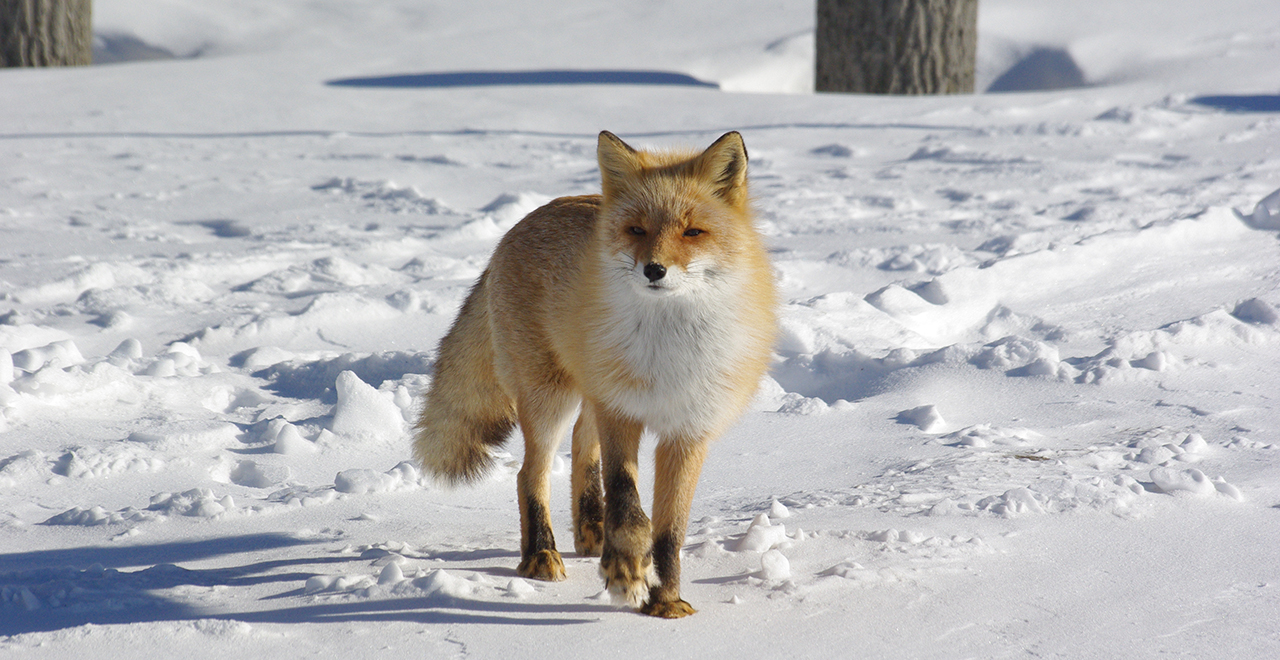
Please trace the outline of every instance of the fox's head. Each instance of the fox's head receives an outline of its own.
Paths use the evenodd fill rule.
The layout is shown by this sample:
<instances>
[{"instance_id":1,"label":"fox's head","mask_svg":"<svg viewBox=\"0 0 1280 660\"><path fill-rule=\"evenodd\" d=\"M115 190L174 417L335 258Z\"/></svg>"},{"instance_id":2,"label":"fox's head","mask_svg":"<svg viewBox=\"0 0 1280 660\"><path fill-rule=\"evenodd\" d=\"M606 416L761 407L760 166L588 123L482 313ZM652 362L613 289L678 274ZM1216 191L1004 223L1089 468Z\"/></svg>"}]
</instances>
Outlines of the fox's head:
<instances>
[{"instance_id":1,"label":"fox's head","mask_svg":"<svg viewBox=\"0 0 1280 660\"><path fill-rule=\"evenodd\" d=\"M703 152L651 152L635 150L607 130L598 137L598 157L602 180L603 201L597 237L608 278L623 278L642 292L658 296L693 292L711 286L744 269L742 259L754 259L759 253L759 238L753 226L747 187L747 153L740 133L727 132Z\"/></svg>"}]
</instances>

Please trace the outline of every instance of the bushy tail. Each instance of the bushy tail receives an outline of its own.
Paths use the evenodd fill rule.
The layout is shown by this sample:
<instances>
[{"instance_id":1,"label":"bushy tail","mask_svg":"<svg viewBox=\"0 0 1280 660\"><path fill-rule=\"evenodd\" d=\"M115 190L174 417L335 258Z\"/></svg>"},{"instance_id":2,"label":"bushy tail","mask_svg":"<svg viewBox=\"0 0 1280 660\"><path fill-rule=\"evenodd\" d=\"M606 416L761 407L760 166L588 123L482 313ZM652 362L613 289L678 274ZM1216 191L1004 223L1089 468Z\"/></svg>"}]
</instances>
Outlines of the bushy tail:
<instances>
[{"instance_id":1,"label":"bushy tail","mask_svg":"<svg viewBox=\"0 0 1280 660\"><path fill-rule=\"evenodd\" d=\"M451 485L476 481L487 473L494 462L489 448L503 445L516 423L514 402L498 382L495 370L486 291L487 270L470 292L455 322L441 343L432 381L425 398L425 404L415 428L413 454L428 473Z\"/></svg>"}]
</instances>

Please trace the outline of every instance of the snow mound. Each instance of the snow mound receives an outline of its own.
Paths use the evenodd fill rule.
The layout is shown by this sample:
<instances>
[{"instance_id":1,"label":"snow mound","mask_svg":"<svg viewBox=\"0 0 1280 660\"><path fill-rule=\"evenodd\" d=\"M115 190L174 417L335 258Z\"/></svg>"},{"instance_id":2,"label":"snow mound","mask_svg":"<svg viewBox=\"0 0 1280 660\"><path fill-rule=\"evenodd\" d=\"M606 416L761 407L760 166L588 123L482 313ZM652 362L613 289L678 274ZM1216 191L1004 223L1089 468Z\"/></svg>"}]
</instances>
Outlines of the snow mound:
<instances>
[{"instance_id":1,"label":"snow mound","mask_svg":"<svg viewBox=\"0 0 1280 660\"><path fill-rule=\"evenodd\" d=\"M354 469L341 471L335 478L334 488L337 492L351 494L382 493L405 488L416 488L419 484L421 477L416 467L405 461L384 474L368 469Z\"/></svg>"},{"instance_id":2,"label":"snow mound","mask_svg":"<svg viewBox=\"0 0 1280 660\"><path fill-rule=\"evenodd\" d=\"M368 385L352 371L344 371L338 374L334 387L337 399L330 428L333 433L355 439L368 438L385 441L397 440L405 434L405 420L401 409L396 403L394 393L379 391Z\"/></svg>"},{"instance_id":3,"label":"snow mound","mask_svg":"<svg viewBox=\"0 0 1280 660\"><path fill-rule=\"evenodd\" d=\"M755 517L745 533L737 542L735 550L739 552L765 552L787 542L786 530L784 525L771 523L768 515L762 513Z\"/></svg>"},{"instance_id":4,"label":"snow mound","mask_svg":"<svg viewBox=\"0 0 1280 660\"><path fill-rule=\"evenodd\" d=\"M899 423L913 425L927 433L939 433L946 427L946 423L934 405L925 405L899 412L896 418Z\"/></svg>"},{"instance_id":5,"label":"snow mound","mask_svg":"<svg viewBox=\"0 0 1280 660\"><path fill-rule=\"evenodd\" d=\"M1242 214L1237 211L1237 215L1245 222L1255 229L1272 230L1280 229L1280 188L1265 197L1257 203L1251 213L1247 215Z\"/></svg>"}]
</instances>

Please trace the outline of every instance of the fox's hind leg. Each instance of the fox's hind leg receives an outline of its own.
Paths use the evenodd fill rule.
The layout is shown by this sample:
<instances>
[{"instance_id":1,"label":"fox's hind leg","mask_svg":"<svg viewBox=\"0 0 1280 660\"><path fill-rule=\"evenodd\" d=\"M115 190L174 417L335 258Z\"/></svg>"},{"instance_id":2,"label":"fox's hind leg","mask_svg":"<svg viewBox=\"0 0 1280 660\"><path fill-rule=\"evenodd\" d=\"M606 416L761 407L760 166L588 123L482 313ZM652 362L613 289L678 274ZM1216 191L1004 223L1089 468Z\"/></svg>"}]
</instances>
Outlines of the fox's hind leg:
<instances>
[{"instance_id":1,"label":"fox's hind leg","mask_svg":"<svg viewBox=\"0 0 1280 660\"><path fill-rule=\"evenodd\" d=\"M642 507L637 487L637 457L642 428L641 423L610 413L598 405L592 410L599 430L604 492L604 539L599 568L610 592L618 599L634 607L642 605L648 596L650 587L656 583L653 567L651 525Z\"/></svg>"},{"instance_id":2,"label":"fox's hind leg","mask_svg":"<svg viewBox=\"0 0 1280 660\"><path fill-rule=\"evenodd\" d=\"M604 509L601 479L601 455L598 428L591 407L584 405L573 430L572 443L572 507L575 550L580 556L600 556L604 539Z\"/></svg>"},{"instance_id":3,"label":"fox's hind leg","mask_svg":"<svg viewBox=\"0 0 1280 660\"><path fill-rule=\"evenodd\" d=\"M658 444L655 454L655 485L653 511L653 556L659 583L650 590L648 601L641 610L645 614L666 618L679 618L697 612L680 595L680 550L684 542L691 503L709 444L703 441L684 442L664 440Z\"/></svg>"},{"instance_id":4,"label":"fox's hind leg","mask_svg":"<svg viewBox=\"0 0 1280 660\"><path fill-rule=\"evenodd\" d=\"M550 473L556 450L567 428L570 414L577 403L577 397L565 390L546 389L517 397L518 416L524 438L525 452L524 461L517 478L522 533L521 560L516 572L522 577L547 581L560 581L566 577L563 561L556 549L549 513Z\"/></svg>"}]
</instances>

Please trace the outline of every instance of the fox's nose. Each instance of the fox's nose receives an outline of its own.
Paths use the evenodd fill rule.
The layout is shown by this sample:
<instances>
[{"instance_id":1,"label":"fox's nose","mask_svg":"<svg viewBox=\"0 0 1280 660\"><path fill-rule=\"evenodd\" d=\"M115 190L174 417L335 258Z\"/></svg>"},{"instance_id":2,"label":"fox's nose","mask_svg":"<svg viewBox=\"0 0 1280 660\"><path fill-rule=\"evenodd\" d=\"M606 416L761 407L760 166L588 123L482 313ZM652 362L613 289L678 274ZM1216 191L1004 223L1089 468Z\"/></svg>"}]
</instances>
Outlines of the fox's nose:
<instances>
[{"instance_id":1,"label":"fox's nose","mask_svg":"<svg viewBox=\"0 0 1280 660\"><path fill-rule=\"evenodd\" d=\"M643 272L646 277L651 283L661 279L666 275L666 268L660 264L651 262L644 266Z\"/></svg>"}]
</instances>

